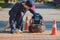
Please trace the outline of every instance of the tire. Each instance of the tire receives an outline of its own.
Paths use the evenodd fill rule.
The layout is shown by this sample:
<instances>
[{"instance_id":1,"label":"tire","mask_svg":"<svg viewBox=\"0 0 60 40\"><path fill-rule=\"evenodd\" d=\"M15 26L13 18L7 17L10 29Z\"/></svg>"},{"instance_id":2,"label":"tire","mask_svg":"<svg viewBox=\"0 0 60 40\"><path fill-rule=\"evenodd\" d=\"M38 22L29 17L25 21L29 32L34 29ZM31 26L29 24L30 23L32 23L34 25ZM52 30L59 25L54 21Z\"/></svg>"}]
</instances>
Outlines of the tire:
<instances>
[{"instance_id":1,"label":"tire","mask_svg":"<svg viewBox=\"0 0 60 40\"><path fill-rule=\"evenodd\" d=\"M33 27L31 26L29 26L29 32L33 33L32 32Z\"/></svg>"},{"instance_id":2,"label":"tire","mask_svg":"<svg viewBox=\"0 0 60 40\"><path fill-rule=\"evenodd\" d=\"M37 33L38 31L38 27L35 27L29 26L29 32L32 33Z\"/></svg>"},{"instance_id":3,"label":"tire","mask_svg":"<svg viewBox=\"0 0 60 40\"><path fill-rule=\"evenodd\" d=\"M40 26L39 29L41 32L44 32L46 28L44 27L46 26Z\"/></svg>"}]
</instances>

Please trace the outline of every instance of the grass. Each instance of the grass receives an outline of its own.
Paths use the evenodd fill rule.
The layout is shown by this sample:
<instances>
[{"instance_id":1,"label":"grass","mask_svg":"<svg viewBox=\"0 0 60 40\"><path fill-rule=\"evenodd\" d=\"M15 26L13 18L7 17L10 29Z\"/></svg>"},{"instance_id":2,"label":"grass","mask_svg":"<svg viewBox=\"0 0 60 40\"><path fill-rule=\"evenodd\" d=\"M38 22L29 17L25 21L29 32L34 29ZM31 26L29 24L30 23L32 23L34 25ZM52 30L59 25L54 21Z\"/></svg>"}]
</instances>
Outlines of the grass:
<instances>
[{"instance_id":1,"label":"grass","mask_svg":"<svg viewBox=\"0 0 60 40\"><path fill-rule=\"evenodd\" d=\"M2 7L0 7L0 10L2 10Z\"/></svg>"},{"instance_id":2,"label":"grass","mask_svg":"<svg viewBox=\"0 0 60 40\"><path fill-rule=\"evenodd\" d=\"M0 9L5 8L7 8L11 6L12 5L14 4L10 3L4 3L4 1L0 1Z\"/></svg>"},{"instance_id":3,"label":"grass","mask_svg":"<svg viewBox=\"0 0 60 40\"><path fill-rule=\"evenodd\" d=\"M0 3L0 7L5 8L7 8L13 4L9 3Z\"/></svg>"},{"instance_id":4,"label":"grass","mask_svg":"<svg viewBox=\"0 0 60 40\"><path fill-rule=\"evenodd\" d=\"M60 9L60 6L59 6L55 4L50 4L53 6L57 9Z\"/></svg>"},{"instance_id":5,"label":"grass","mask_svg":"<svg viewBox=\"0 0 60 40\"><path fill-rule=\"evenodd\" d=\"M10 3L5 3L2 1L0 1L0 10L5 9L3 8L8 8L14 4Z\"/></svg>"},{"instance_id":6,"label":"grass","mask_svg":"<svg viewBox=\"0 0 60 40\"><path fill-rule=\"evenodd\" d=\"M47 0L46 4L49 4L57 9L60 9L60 6L59 6L52 2L48 2Z\"/></svg>"},{"instance_id":7,"label":"grass","mask_svg":"<svg viewBox=\"0 0 60 40\"><path fill-rule=\"evenodd\" d=\"M60 9L60 6L56 6L57 9Z\"/></svg>"}]
</instances>

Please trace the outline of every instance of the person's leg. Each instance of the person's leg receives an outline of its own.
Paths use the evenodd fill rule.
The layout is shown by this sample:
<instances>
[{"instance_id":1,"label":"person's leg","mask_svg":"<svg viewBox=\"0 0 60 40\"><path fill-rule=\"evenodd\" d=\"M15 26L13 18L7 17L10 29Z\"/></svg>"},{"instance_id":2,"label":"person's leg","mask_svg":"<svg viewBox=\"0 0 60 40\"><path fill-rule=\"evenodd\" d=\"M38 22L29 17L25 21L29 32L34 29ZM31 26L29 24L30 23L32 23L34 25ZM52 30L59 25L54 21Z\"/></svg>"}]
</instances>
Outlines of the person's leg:
<instances>
[{"instance_id":1,"label":"person's leg","mask_svg":"<svg viewBox=\"0 0 60 40\"><path fill-rule=\"evenodd\" d=\"M12 14L11 14L9 18L9 23L12 28L13 24L14 23L15 23L16 19L15 21L16 17L16 13Z\"/></svg>"},{"instance_id":2,"label":"person's leg","mask_svg":"<svg viewBox=\"0 0 60 40\"><path fill-rule=\"evenodd\" d=\"M16 20L17 24L16 25L16 29L21 29L22 21L23 23L23 18L21 14L18 14Z\"/></svg>"},{"instance_id":3,"label":"person's leg","mask_svg":"<svg viewBox=\"0 0 60 40\"><path fill-rule=\"evenodd\" d=\"M16 27L15 32L17 33L21 33L23 29L22 23L23 19L23 18L21 14L18 14L16 18Z\"/></svg>"},{"instance_id":4,"label":"person's leg","mask_svg":"<svg viewBox=\"0 0 60 40\"><path fill-rule=\"evenodd\" d=\"M14 19L16 19L16 15L18 14L14 13L10 13L9 17L10 15L9 19L9 23L11 28L10 33L14 33L16 24L16 20Z\"/></svg>"}]
</instances>

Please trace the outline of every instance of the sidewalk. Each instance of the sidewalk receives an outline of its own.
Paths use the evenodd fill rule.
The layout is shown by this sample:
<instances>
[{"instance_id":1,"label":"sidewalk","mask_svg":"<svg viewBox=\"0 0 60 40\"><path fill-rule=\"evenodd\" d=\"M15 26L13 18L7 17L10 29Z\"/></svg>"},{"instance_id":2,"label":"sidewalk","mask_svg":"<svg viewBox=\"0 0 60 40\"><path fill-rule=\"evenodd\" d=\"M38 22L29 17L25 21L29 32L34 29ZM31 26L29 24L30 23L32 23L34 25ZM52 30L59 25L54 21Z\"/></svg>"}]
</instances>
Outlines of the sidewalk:
<instances>
[{"instance_id":1,"label":"sidewalk","mask_svg":"<svg viewBox=\"0 0 60 40\"><path fill-rule=\"evenodd\" d=\"M47 32L39 33L28 33L16 34L12 34L4 33L0 33L0 39L3 40L60 40L60 33L56 35L50 35L51 32L49 31L45 31Z\"/></svg>"}]
</instances>

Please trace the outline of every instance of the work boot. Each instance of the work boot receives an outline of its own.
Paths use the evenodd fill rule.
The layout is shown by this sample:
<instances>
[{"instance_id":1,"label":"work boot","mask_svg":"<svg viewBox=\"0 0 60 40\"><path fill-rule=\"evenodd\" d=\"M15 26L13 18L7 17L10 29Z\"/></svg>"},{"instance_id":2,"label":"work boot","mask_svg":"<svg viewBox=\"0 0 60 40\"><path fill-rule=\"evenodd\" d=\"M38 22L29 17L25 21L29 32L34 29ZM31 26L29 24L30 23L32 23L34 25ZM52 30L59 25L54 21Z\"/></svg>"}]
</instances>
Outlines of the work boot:
<instances>
[{"instance_id":1,"label":"work boot","mask_svg":"<svg viewBox=\"0 0 60 40\"><path fill-rule=\"evenodd\" d=\"M14 27L11 27L10 33L13 34L15 31Z\"/></svg>"}]
</instances>

